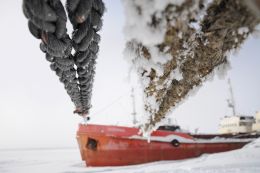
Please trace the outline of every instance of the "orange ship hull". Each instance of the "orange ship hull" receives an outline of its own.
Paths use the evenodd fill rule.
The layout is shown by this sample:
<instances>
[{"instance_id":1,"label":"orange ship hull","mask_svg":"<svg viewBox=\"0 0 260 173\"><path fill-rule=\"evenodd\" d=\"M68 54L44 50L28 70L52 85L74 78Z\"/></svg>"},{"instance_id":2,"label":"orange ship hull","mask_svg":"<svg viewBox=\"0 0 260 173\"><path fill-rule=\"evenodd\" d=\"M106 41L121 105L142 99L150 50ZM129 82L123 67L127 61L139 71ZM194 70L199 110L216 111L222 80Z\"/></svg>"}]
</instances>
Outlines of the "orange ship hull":
<instances>
[{"instance_id":1,"label":"orange ship hull","mask_svg":"<svg viewBox=\"0 0 260 173\"><path fill-rule=\"evenodd\" d=\"M236 139L227 141L225 140L219 141L200 139L195 138L191 135L184 133L169 131L164 131L160 130L154 131L151 135L150 143L138 133L140 131L136 128L114 126L92 125L79 125L79 129L77 133L77 138L82 158L86 163L87 166L118 166L138 164L163 160L177 160L197 157L205 153L214 153L227 151L241 148L251 140L249 139Z\"/></svg>"}]
</instances>

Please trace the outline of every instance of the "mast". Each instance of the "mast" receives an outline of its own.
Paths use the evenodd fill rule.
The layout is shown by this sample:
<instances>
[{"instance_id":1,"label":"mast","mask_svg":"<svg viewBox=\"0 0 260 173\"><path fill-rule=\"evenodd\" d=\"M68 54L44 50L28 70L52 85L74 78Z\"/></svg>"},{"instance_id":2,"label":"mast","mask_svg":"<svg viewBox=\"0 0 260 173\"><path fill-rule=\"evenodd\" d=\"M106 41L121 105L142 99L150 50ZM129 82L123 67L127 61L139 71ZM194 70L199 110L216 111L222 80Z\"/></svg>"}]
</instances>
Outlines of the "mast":
<instances>
[{"instance_id":1,"label":"mast","mask_svg":"<svg viewBox=\"0 0 260 173\"><path fill-rule=\"evenodd\" d=\"M171 125L172 124L171 119L171 118L166 119L168 120L168 125Z\"/></svg>"},{"instance_id":2,"label":"mast","mask_svg":"<svg viewBox=\"0 0 260 173\"><path fill-rule=\"evenodd\" d=\"M228 82L229 88L230 97L228 100L227 98L228 106L229 107L232 109L233 115L234 117L236 114L235 103L233 91L230 78L228 78Z\"/></svg>"},{"instance_id":3,"label":"mast","mask_svg":"<svg viewBox=\"0 0 260 173\"><path fill-rule=\"evenodd\" d=\"M132 104L133 112L132 111L133 120L133 124L135 125L137 123L136 116L137 112L136 114L135 100L134 88L131 89Z\"/></svg>"}]
</instances>

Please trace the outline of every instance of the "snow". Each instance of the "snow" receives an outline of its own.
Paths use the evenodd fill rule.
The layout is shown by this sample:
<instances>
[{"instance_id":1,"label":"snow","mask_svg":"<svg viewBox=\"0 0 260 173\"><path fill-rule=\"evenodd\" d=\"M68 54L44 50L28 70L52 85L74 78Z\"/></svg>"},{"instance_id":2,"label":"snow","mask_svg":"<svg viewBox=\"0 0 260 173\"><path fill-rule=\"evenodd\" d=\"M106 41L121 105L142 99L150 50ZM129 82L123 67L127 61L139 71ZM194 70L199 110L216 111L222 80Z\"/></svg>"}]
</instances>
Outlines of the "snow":
<instances>
[{"instance_id":1,"label":"snow","mask_svg":"<svg viewBox=\"0 0 260 173\"><path fill-rule=\"evenodd\" d=\"M16 150L0 150L0 173L47 173L90 173L97 172L101 173L105 172L120 173L235 173L260 173L260 138L238 150L214 154L203 155L199 158L176 161L162 161L132 166L112 167L86 167L80 158L79 150L75 148L53 149L38 149Z\"/></svg>"},{"instance_id":2,"label":"snow","mask_svg":"<svg viewBox=\"0 0 260 173\"><path fill-rule=\"evenodd\" d=\"M167 81L170 82L171 82L172 78L173 79L179 80L178 81L183 79L183 76L179 67L175 69L171 72L170 77L171 80Z\"/></svg>"},{"instance_id":3,"label":"snow","mask_svg":"<svg viewBox=\"0 0 260 173\"><path fill-rule=\"evenodd\" d=\"M162 42L164 38L164 35L166 31L166 22L164 18L160 16L161 14L162 16L161 11L165 9L169 4L176 4L174 5L179 6L185 1L183 0L165 0L161 1L153 0L122 0L123 5L125 10L125 15L127 20L125 26L124 30L126 38L127 41L134 40L138 41L147 46L152 45L154 45ZM158 26L156 28L151 26L152 21L151 16L153 15L155 14L157 18L161 18L162 20ZM141 8L144 7L145 6L146 8ZM137 9L140 7L141 9Z\"/></svg>"},{"instance_id":4,"label":"snow","mask_svg":"<svg viewBox=\"0 0 260 173\"><path fill-rule=\"evenodd\" d=\"M248 33L249 32L249 28L247 27L242 27L238 29L238 33L241 35L245 34L243 33Z\"/></svg>"},{"instance_id":5,"label":"snow","mask_svg":"<svg viewBox=\"0 0 260 173\"><path fill-rule=\"evenodd\" d=\"M143 136L138 135L134 135L128 138L133 139L146 140L150 142L151 141L168 142L170 142L175 139L179 141L181 143L223 143L230 142L234 143L241 142L250 142L253 140L249 138L239 139L230 139L218 137L213 138L209 140L205 139L195 139L184 137L178 135L170 134L172 135L162 136L157 136L147 135L147 134Z\"/></svg>"},{"instance_id":6,"label":"snow","mask_svg":"<svg viewBox=\"0 0 260 173\"><path fill-rule=\"evenodd\" d=\"M145 58L144 59L142 54L141 56L139 50L142 48L136 43L129 43L124 51L124 56L127 61L135 64L134 68L138 71L140 70L144 70L148 71L145 73L149 74L151 70L152 69L156 70L157 74L159 75L163 75L164 69L163 64L165 64L171 58L169 54L164 54L160 52L159 51L157 47L147 47L151 54L152 55L150 59ZM146 82L143 82L148 84L149 82L150 81Z\"/></svg>"},{"instance_id":7,"label":"snow","mask_svg":"<svg viewBox=\"0 0 260 173\"><path fill-rule=\"evenodd\" d=\"M172 58L169 49L171 47L166 47L162 50L159 50L158 45L164 41L166 31L169 24L166 20L165 13L161 12L170 4L173 5L173 10L184 3L184 0L176 0L178 1L170 0L159 1L151 0L122 0L125 11L125 17L126 19L124 31L127 44L124 52L124 56L127 61L132 64L131 69L135 70L139 76L142 89L146 92L151 85L155 85L155 89L151 87L149 93L144 93L143 100L145 106L142 120L141 125L147 124L153 118L154 114L158 111L161 101L156 94L163 88L167 89L171 86L173 79L182 81L183 77L180 67L181 63L177 56L177 67L162 81L158 82L159 78L165 74L166 63L168 63ZM172 13L169 17L174 19L172 19L171 25L176 26L177 18L181 18L185 21L188 21L188 11L184 11L181 15ZM199 7L199 3L195 3L190 10L195 12ZM148 134L159 125L157 124L155 128L151 129L142 128L143 132ZM198 18L202 18L205 14L205 9L199 12ZM186 57L190 49L182 53L183 57ZM181 39L183 33L179 31L178 35ZM150 77L151 71L154 72L153 78ZM194 27L194 28L198 29L198 22ZM166 94L166 90L159 95ZM211 2L207 1L206 6ZM189 48L191 45L185 45ZM195 35L191 38L195 39Z\"/></svg>"}]
</instances>

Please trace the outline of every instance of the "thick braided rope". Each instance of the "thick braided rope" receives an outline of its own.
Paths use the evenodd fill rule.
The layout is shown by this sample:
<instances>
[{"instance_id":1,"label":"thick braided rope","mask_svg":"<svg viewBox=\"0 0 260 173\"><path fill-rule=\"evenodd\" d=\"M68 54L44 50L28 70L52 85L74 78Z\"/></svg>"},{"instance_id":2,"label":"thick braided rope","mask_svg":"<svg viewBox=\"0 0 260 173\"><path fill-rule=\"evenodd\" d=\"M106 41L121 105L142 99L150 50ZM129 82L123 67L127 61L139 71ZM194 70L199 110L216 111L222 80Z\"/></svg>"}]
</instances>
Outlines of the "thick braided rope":
<instances>
[{"instance_id":1,"label":"thick braided rope","mask_svg":"<svg viewBox=\"0 0 260 173\"><path fill-rule=\"evenodd\" d=\"M60 80L64 85L66 90L72 101L75 104L76 108L82 109L82 105L80 93L78 85L78 81L76 77L76 71L74 67L74 62L73 58L71 54L72 46L70 38L67 34L66 23L67 19L65 11L63 6L60 0L23 0L23 9L25 16L29 19L28 26L30 31L37 39L41 39L43 41L40 45L41 50L46 53L46 58L51 64L51 69L55 71Z\"/></svg>"},{"instance_id":2,"label":"thick braided rope","mask_svg":"<svg viewBox=\"0 0 260 173\"><path fill-rule=\"evenodd\" d=\"M102 18L105 8L102 0L67 0L67 9L70 21L73 25L74 30L72 38L73 42L73 46L76 52L74 56L74 60L77 67L78 78L81 98L83 109L78 111L83 114L87 114L91 106L91 98L93 83L95 72L95 67L97 55L99 48L98 44L100 40L100 36L96 33L102 28Z\"/></svg>"}]
</instances>

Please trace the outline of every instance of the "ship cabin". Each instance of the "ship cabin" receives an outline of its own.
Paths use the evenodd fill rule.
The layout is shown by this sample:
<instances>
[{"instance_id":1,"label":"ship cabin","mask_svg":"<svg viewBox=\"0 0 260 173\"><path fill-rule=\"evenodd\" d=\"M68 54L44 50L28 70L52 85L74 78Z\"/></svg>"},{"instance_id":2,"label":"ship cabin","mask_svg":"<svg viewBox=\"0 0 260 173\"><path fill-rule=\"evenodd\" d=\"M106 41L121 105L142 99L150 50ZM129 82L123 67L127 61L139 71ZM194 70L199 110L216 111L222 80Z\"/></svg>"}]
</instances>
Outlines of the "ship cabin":
<instances>
[{"instance_id":1,"label":"ship cabin","mask_svg":"<svg viewBox=\"0 0 260 173\"><path fill-rule=\"evenodd\" d=\"M257 112L255 116L255 122L252 127L252 131L256 132L260 132L260 112Z\"/></svg>"},{"instance_id":2,"label":"ship cabin","mask_svg":"<svg viewBox=\"0 0 260 173\"><path fill-rule=\"evenodd\" d=\"M252 131L252 126L255 122L255 118L252 116L225 116L221 121L219 125L219 133L222 134L230 134L247 133L251 133Z\"/></svg>"}]
</instances>

